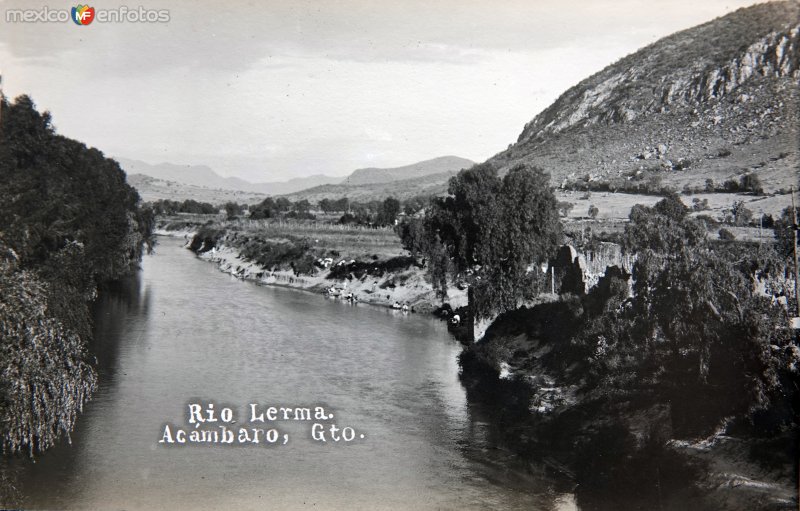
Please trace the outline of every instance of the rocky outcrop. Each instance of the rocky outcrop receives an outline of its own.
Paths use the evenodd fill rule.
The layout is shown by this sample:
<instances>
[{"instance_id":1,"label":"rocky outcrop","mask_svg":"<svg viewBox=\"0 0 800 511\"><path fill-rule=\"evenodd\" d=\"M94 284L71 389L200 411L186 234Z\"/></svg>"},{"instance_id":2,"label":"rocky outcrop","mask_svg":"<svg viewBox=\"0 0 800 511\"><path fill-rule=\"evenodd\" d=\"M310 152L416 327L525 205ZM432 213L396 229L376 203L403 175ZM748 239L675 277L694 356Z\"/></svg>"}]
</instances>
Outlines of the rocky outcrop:
<instances>
[{"instance_id":1,"label":"rocky outcrop","mask_svg":"<svg viewBox=\"0 0 800 511\"><path fill-rule=\"evenodd\" d=\"M664 180L663 184L678 190L710 177L718 182L756 171L772 192L796 183L794 176L799 154L797 117L800 94L797 84L800 74L800 3L787 1L766 3L744 8L699 26L668 36L622 59L571 88L525 126L516 143L489 160L503 170L521 162L538 166L551 174L554 183L641 178L642 172Z\"/></svg>"},{"instance_id":2,"label":"rocky outcrop","mask_svg":"<svg viewBox=\"0 0 800 511\"><path fill-rule=\"evenodd\" d=\"M570 245L563 245L557 255L551 262L548 271L553 273L553 288L559 293L569 292L579 294L587 292L596 285L609 267L616 267L628 274L632 272L635 256L624 252L619 244L607 242L600 242L593 248L580 252L574 247Z\"/></svg>"},{"instance_id":3,"label":"rocky outcrop","mask_svg":"<svg viewBox=\"0 0 800 511\"><path fill-rule=\"evenodd\" d=\"M619 61L567 91L551 106L526 125L518 139L518 144L578 126L623 123L651 113L662 113L670 108L691 106L720 99L733 93L748 81L760 78L797 78L800 67L800 24L796 5L789 2L777 2L743 9L707 24L670 36ZM729 40L718 32L732 30L731 26L740 27L739 41ZM693 46L709 49L699 54L687 50ZM746 23L745 17L760 19L761 23Z\"/></svg>"},{"instance_id":4,"label":"rocky outcrop","mask_svg":"<svg viewBox=\"0 0 800 511\"><path fill-rule=\"evenodd\" d=\"M592 248L580 253L573 245L563 245L552 260L542 269L545 281L544 294L536 299L536 303L556 299L557 295L566 293L581 294L586 293L598 284L601 278L605 275L608 268L616 267L624 274L631 274L635 259L634 255L624 253L619 243L601 242ZM495 314L474 322L472 337L474 341L480 340L499 315ZM633 285L630 278L629 285Z\"/></svg>"}]
</instances>

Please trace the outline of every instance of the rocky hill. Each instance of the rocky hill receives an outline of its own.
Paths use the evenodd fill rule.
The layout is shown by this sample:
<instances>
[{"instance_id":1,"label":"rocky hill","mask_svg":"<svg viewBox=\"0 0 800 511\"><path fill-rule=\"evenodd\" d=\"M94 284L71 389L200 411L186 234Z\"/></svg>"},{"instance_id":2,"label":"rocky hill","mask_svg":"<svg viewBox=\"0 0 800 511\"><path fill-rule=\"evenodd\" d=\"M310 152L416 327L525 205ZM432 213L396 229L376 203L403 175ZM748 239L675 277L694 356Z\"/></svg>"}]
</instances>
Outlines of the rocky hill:
<instances>
[{"instance_id":1,"label":"rocky hill","mask_svg":"<svg viewBox=\"0 0 800 511\"><path fill-rule=\"evenodd\" d=\"M353 186L381 183L404 180L459 170L473 166L476 163L470 160L454 156L444 156L396 168L365 168L354 170L341 184Z\"/></svg>"},{"instance_id":2,"label":"rocky hill","mask_svg":"<svg viewBox=\"0 0 800 511\"><path fill-rule=\"evenodd\" d=\"M163 163L152 165L142 161L123 158L116 158L125 172L130 176L138 174L162 181L178 183L192 187L245 192L255 194L263 194L276 195L289 193L316 186L341 182L342 178L323 175L315 175L283 181L254 183L237 177L222 177L209 167L204 165L180 165L169 163Z\"/></svg>"},{"instance_id":3,"label":"rocky hill","mask_svg":"<svg viewBox=\"0 0 800 511\"><path fill-rule=\"evenodd\" d=\"M286 195L292 201L307 199L313 204L323 199L338 199L346 196L352 201L365 202L393 197L402 200L421 195L442 195L446 193L449 178L456 174L457 170L447 171L415 178L387 182L353 185L324 185Z\"/></svg>"},{"instance_id":4,"label":"rocky hill","mask_svg":"<svg viewBox=\"0 0 800 511\"><path fill-rule=\"evenodd\" d=\"M556 185L568 185L573 182L618 179L632 180L657 175L660 182L679 189L684 186L702 186L707 178L719 182L755 171L769 192L795 184L798 161L798 81L800 74L800 3L792 1L766 3L744 8L694 28L668 36L624 58L573 87L525 126L516 143L489 160L506 169L519 161L533 163L550 172Z\"/></svg>"},{"instance_id":5,"label":"rocky hill","mask_svg":"<svg viewBox=\"0 0 800 511\"><path fill-rule=\"evenodd\" d=\"M142 174L128 174L127 179L128 183L136 189L143 201L154 201L163 199L179 201L190 199L219 205L228 202L255 204L266 198L267 194L224 188L213 188L156 178Z\"/></svg>"}]
</instances>

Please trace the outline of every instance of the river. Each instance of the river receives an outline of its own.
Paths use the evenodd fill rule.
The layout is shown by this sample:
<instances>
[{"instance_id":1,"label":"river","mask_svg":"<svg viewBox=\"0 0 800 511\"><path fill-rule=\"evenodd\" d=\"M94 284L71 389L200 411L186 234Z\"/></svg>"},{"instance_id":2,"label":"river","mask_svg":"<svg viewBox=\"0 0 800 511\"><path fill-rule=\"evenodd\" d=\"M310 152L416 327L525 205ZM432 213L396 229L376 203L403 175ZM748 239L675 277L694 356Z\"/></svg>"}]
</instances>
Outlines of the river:
<instances>
[{"instance_id":1,"label":"river","mask_svg":"<svg viewBox=\"0 0 800 511\"><path fill-rule=\"evenodd\" d=\"M253 285L232 278L182 247L180 239L161 238L155 255L145 257L141 273L118 289L102 294L95 307L95 339L91 348L99 367L99 388L80 417L72 438L32 460L17 460L14 466L22 506L32 509L505 509L575 510L574 500L545 475L530 475L512 454L491 442L491 421L467 401L458 377L457 357L461 346L448 335L445 325L434 318L363 305L356 306L299 291ZM230 406L240 427L248 417L248 404L321 407L336 417L323 423L355 428L356 440L349 442L316 442L310 434L312 421L278 421L275 426L290 436L286 445L169 445L162 442L165 425L186 429L189 403Z\"/></svg>"}]
</instances>

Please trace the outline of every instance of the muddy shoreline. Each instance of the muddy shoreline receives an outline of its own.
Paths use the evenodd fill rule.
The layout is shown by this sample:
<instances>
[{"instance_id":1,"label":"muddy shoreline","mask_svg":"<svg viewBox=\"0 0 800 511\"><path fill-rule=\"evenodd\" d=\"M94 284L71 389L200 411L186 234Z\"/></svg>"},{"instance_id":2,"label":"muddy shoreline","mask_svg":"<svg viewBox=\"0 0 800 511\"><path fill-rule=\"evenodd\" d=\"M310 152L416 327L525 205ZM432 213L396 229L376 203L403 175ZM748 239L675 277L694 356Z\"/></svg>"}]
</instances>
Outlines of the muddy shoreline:
<instances>
[{"instance_id":1,"label":"muddy shoreline","mask_svg":"<svg viewBox=\"0 0 800 511\"><path fill-rule=\"evenodd\" d=\"M327 268L317 268L313 275L297 274L291 269L269 269L244 258L238 245L224 236L211 247L205 247L194 251L197 257L215 264L223 272L242 280L262 285L273 286L306 291L311 293L329 296L327 290L334 288L341 294L335 298L345 300L341 296L352 293L359 303L388 308L396 308L395 304L407 304L409 312L428 314L433 312L441 303L426 276L426 272L421 268L413 266L394 272L386 272L379 276L365 275L358 279L351 275L340 278L333 278L334 266ZM174 230L161 229L156 231L157 236L184 239L188 250L196 231L188 229ZM454 308L466 305L466 292L458 289L450 289L446 301ZM352 259L340 258L336 263L352 261Z\"/></svg>"}]
</instances>

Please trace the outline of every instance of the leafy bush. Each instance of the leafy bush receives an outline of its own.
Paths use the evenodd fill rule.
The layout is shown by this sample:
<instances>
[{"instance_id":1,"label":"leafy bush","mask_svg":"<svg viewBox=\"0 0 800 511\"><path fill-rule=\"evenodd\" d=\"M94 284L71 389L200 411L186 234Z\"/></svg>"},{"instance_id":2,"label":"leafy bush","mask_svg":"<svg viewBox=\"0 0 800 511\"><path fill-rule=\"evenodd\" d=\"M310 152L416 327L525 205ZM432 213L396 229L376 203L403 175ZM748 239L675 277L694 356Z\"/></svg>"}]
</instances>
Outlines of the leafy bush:
<instances>
[{"instance_id":1,"label":"leafy bush","mask_svg":"<svg viewBox=\"0 0 800 511\"><path fill-rule=\"evenodd\" d=\"M730 231L727 229L723 228L718 231L718 233L719 239L723 241L734 241L736 238L734 234Z\"/></svg>"},{"instance_id":2,"label":"leafy bush","mask_svg":"<svg viewBox=\"0 0 800 511\"><path fill-rule=\"evenodd\" d=\"M188 247L194 252L199 254L207 252L216 247L219 240L224 234L223 230L209 226L202 226L193 237Z\"/></svg>"},{"instance_id":3,"label":"leafy bush","mask_svg":"<svg viewBox=\"0 0 800 511\"><path fill-rule=\"evenodd\" d=\"M752 193L758 195L762 195L764 192L763 187L757 175L753 173L748 173L741 177L739 186L740 190Z\"/></svg>"},{"instance_id":4,"label":"leafy bush","mask_svg":"<svg viewBox=\"0 0 800 511\"><path fill-rule=\"evenodd\" d=\"M710 208L709 204L708 199L704 199L694 198L693 201L693 209L696 211L702 211L709 210Z\"/></svg>"}]
</instances>

